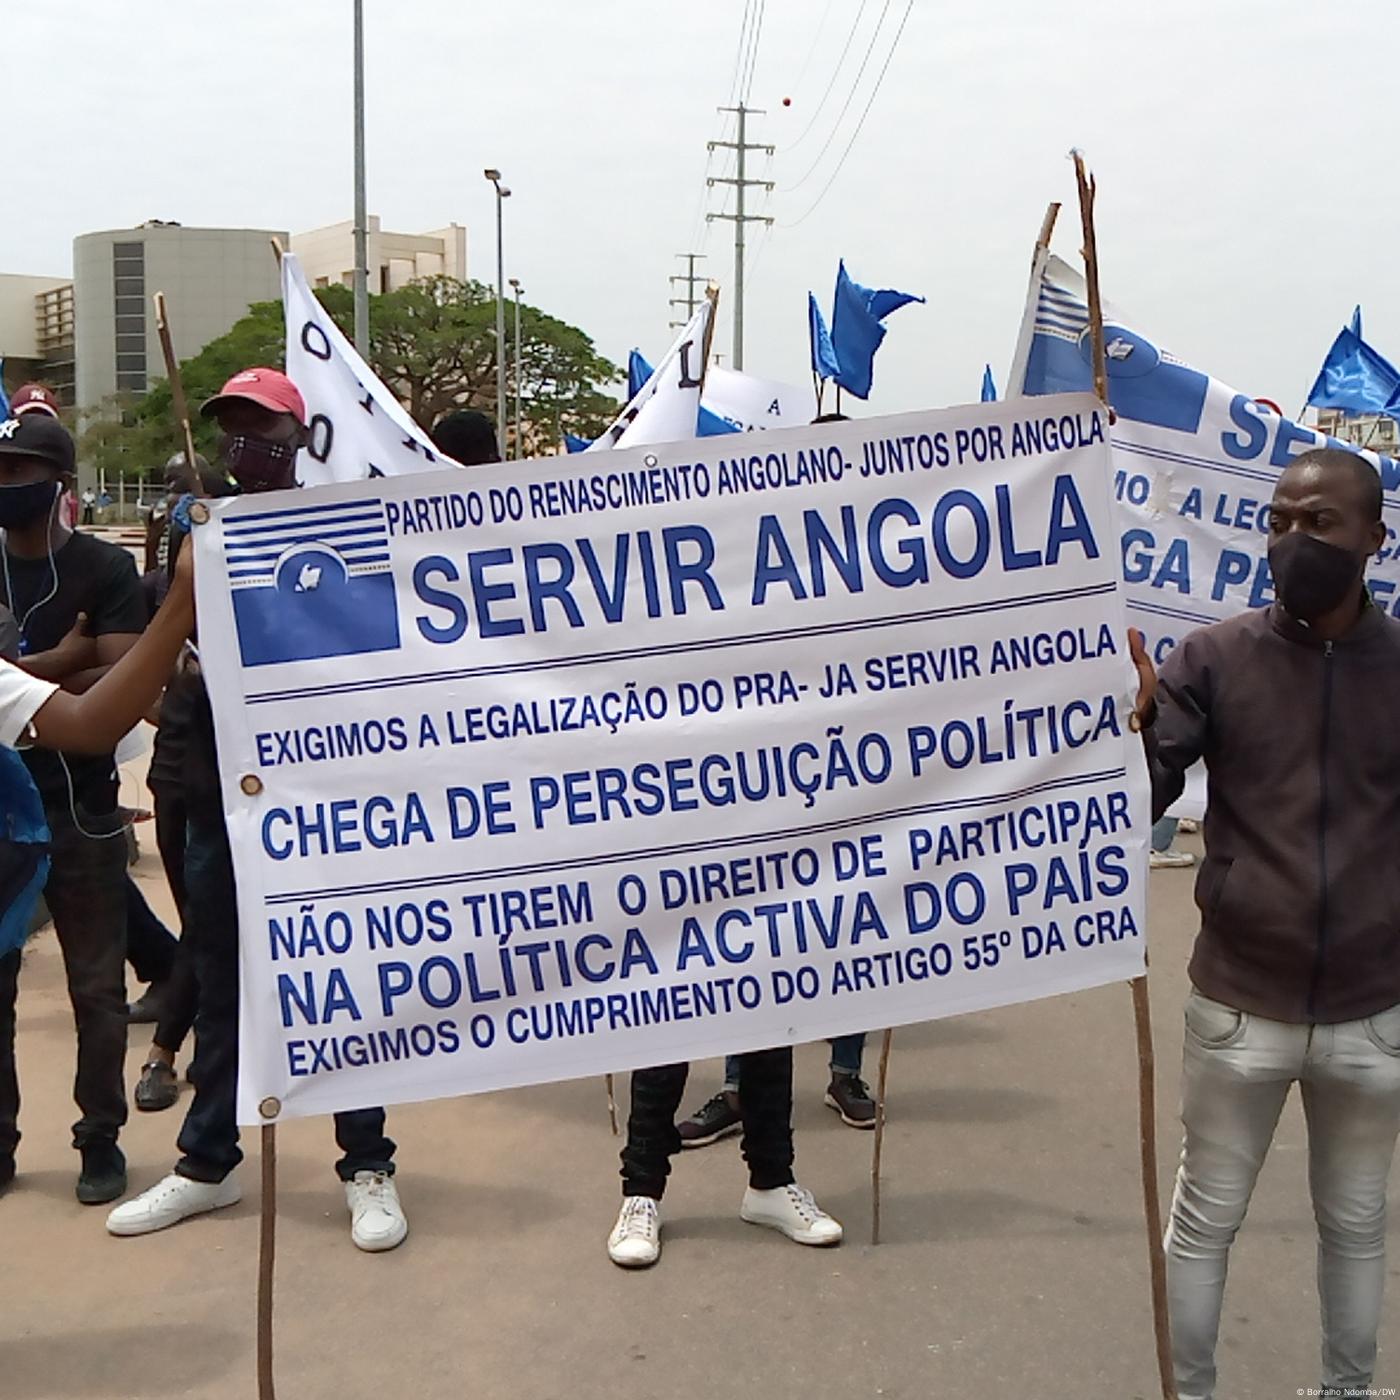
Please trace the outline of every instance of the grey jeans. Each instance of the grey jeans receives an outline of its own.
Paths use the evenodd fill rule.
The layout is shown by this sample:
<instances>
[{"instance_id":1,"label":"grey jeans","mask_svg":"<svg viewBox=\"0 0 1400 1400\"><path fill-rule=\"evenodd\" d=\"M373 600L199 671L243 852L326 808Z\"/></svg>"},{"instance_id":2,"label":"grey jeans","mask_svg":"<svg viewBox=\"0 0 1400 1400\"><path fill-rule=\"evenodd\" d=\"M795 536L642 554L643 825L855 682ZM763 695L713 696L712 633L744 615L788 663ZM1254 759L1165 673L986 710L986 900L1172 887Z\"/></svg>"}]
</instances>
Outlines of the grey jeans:
<instances>
[{"instance_id":1,"label":"grey jeans","mask_svg":"<svg viewBox=\"0 0 1400 1400\"><path fill-rule=\"evenodd\" d=\"M1231 1244L1246 1214L1252 1191L1292 1084L1299 1081L1308 1131L1310 1187L1318 1233L1318 1276L1322 1331L1322 1384L1339 1390L1368 1386L1373 1378L1385 1272L1384 1243L1387 1180L1400 1124L1400 1004L1365 1020L1328 1025L1290 1024L1263 1019L1207 998L1193 990L1187 1001L1182 1098L1184 1141L1166 1240L1174 1367L1180 1400L1213 1400L1216 1379L1215 1352Z\"/></svg>"}]
</instances>

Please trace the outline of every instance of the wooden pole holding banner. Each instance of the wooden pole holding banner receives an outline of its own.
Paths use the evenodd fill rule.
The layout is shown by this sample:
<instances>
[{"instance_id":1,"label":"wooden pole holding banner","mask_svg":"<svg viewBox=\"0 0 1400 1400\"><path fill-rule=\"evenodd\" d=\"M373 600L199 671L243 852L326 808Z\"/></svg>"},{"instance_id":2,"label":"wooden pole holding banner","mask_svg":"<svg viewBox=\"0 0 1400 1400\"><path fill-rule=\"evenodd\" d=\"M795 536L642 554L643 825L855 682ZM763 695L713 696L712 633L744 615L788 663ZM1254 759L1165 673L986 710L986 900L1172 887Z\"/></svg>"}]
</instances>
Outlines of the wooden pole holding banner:
<instances>
[{"instance_id":1,"label":"wooden pole holding banner","mask_svg":"<svg viewBox=\"0 0 1400 1400\"><path fill-rule=\"evenodd\" d=\"M1060 202L1051 202L1048 206L1036 244L1036 251L1048 249L1061 207Z\"/></svg>"},{"instance_id":2,"label":"wooden pole holding banner","mask_svg":"<svg viewBox=\"0 0 1400 1400\"><path fill-rule=\"evenodd\" d=\"M170 332L165 294L158 290L153 297L159 338L167 375L171 388L173 406L182 431L186 464L194 481L194 495L202 497L205 493L195 467L195 453L188 407Z\"/></svg>"},{"instance_id":3,"label":"wooden pole holding banner","mask_svg":"<svg viewBox=\"0 0 1400 1400\"><path fill-rule=\"evenodd\" d=\"M605 1075L605 1081L611 1130L613 1137L619 1136L619 1130L617 1108L615 1094L614 1075L610 1072Z\"/></svg>"},{"instance_id":4,"label":"wooden pole holding banner","mask_svg":"<svg viewBox=\"0 0 1400 1400\"><path fill-rule=\"evenodd\" d=\"M1140 1165L1149 1258L1151 1295L1158 1370L1163 1400L1179 1400L1172 1368L1162 1218L1157 1171L1155 1068L1148 983L1145 974L1130 981L1136 1033L1138 1065ZM1087 173L1081 152L1072 152L1077 179L1083 234L1083 254L1089 311L1095 393L1113 418L1107 391L1105 340L1093 214L1096 186L1094 179Z\"/></svg>"},{"instance_id":5,"label":"wooden pole holding banner","mask_svg":"<svg viewBox=\"0 0 1400 1400\"><path fill-rule=\"evenodd\" d=\"M702 361L700 373L701 384L700 391L702 398L710 362L711 350L718 313L718 304L720 292L718 285L712 282L707 285L705 295L710 305L710 316L708 321L702 348Z\"/></svg>"},{"instance_id":6,"label":"wooden pole holding banner","mask_svg":"<svg viewBox=\"0 0 1400 1400\"><path fill-rule=\"evenodd\" d=\"M276 1400L273 1360L273 1313L276 1230L276 1125L268 1122L261 1128L261 1188L258 1272L256 1359L258 1400Z\"/></svg>"},{"instance_id":7,"label":"wooden pole holding banner","mask_svg":"<svg viewBox=\"0 0 1400 1400\"><path fill-rule=\"evenodd\" d=\"M1072 154L1077 179L1083 236L1082 256L1084 261L1090 324L1094 391L1106 408L1109 404L1107 387L1105 343L1099 282L1093 213L1097 182L1086 170L1082 154L1076 149Z\"/></svg>"},{"instance_id":8,"label":"wooden pole holding banner","mask_svg":"<svg viewBox=\"0 0 1400 1400\"><path fill-rule=\"evenodd\" d=\"M1177 1400L1172 1363L1161 1206L1157 1176L1157 1153L1155 1111L1155 1063L1147 979L1145 975L1131 980L1139 1066L1139 1133L1145 1219L1148 1236L1151 1289L1158 1368L1164 1400Z\"/></svg>"},{"instance_id":9,"label":"wooden pole holding banner","mask_svg":"<svg viewBox=\"0 0 1400 1400\"><path fill-rule=\"evenodd\" d=\"M882 1046L878 1069L875 1124L871 1171L872 1185L872 1214L871 1245L879 1245L881 1218L881 1168L888 1070L892 1044L892 1029L886 1029L883 1034Z\"/></svg>"}]
</instances>

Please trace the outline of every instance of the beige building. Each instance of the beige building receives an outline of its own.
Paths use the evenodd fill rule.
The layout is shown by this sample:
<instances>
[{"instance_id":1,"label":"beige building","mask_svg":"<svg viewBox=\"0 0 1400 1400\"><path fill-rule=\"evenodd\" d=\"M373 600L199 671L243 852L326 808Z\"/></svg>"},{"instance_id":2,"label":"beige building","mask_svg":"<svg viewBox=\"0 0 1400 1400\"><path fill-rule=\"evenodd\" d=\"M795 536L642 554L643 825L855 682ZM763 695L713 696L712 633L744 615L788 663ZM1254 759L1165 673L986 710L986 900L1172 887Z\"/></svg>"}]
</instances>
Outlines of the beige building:
<instances>
[{"instance_id":1,"label":"beige building","mask_svg":"<svg viewBox=\"0 0 1400 1400\"><path fill-rule=\"evenodd\" d=\"M417 279L441 274L465 281L467 274L466 229L458 224L419 235L383 232L379 216L368 217L367 245L368 290L372 295L396 290ZM308 282L313 288L337 284L352 286L355 262L353 222L349 221L292 236L291 249L298 257Z\"/></svg>"},{"instance_id":2,"label":"beige building","mask_svg":"<svg viewBox=\"0 0 1400 1400\"><path fill-rule=\"evenodd\" d=\"M73 404L74 364L73 306L71 282L65 278L0 274L0 359L4 360L3 383L7 393L28 380L41 380L55 390L64 404Z\"/></svg>"},{"instance_id":3,"label":"beige building","mask_svg":"<svg viewBox=\"0 0 1400 1400\"><path fill-rule=\"evenodd\" d=\"M1354 415L1331 409L1319 409L1317 413L1317 427L1319 431L1352 445L1370 450L1380 455L1395 457L1400 454L1400 423L1387 415Z\"/></svg>"},{"instance_id":4,"label":"beige building","mask_svg":"<svg viewBox=\"0 0 1400 1400\"><path fill-rule=\"evenodd\" d=\"M80 408L93 409L112 393L144 394L153 381L165 375L152 299L155 292L166 294L176 358L187 359L233 326L256 301L280 300L280 281L271 239L286 241L286 233L276 230L191 228L155 221L130 229L89 233L74 240L74 310L76 326L76 396Z\"/></svg>"},{"instance_id":5,"label":"beige building","mask_svg":"<svg viewBox=\"0 0 1400 1400\"><path fill-rule=\"evenodd\" d=\"M312 286L353 283L354 251L353 224L347 222L293 236L277 230L194 228L152 220L135 228L88 233L73 240L73 279L0 274L0 354L4 359L4 384L10 389L33 377L51 385L65 404L92 412L114 393L141 395L165 373L152 302L154 292L164 291L169 308L175 355L182 360L193 356L239 321L254 302L280 300L280 280L270 241L275 237L298 254ZM422 234L384 232L378 217L370 218L368 237L369 288L373 294L397 289L418 278L442 274L465 280L467 269L466 231L460 224Z\"/></svg>"}]
</instances>

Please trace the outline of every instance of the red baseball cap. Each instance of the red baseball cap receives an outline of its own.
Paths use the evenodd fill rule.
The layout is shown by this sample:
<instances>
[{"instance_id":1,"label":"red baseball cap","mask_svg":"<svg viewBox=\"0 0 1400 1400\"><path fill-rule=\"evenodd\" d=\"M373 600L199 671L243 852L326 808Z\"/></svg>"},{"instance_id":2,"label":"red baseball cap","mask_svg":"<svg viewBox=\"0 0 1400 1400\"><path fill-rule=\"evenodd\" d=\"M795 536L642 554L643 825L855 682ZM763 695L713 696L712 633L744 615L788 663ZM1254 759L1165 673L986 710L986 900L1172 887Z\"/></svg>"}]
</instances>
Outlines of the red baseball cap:
<instances>
[{"instance_id":1,"label":"red baseball cap","mask_svg":"<svg viewBox=\"0 0 1400 1400\"><path fill-rule=\"evenodd\" d=\"M207 400L200 408L201 415L207 418L215 415L221 405L231 400L240 399L247 400L275 413L287 413L293 415L299 424L306 427L306 412L303 397L291 380L283 373L272 368L256 367L239 372L229 379L218 394Z\"/></svg>"},{"instance_id":2,"label":"red baseball cap","mask_svg":"<svg viewBox=\"0 0 1400 1400\"><path fill-rule=\"evenodd\" d=\"M29 412L43 413L58 419L60 415L60 406L57 398L52 391L40 384L30 382L17 389L10 402L12 416L17 417Z\"/></svg>"}]
</instances>

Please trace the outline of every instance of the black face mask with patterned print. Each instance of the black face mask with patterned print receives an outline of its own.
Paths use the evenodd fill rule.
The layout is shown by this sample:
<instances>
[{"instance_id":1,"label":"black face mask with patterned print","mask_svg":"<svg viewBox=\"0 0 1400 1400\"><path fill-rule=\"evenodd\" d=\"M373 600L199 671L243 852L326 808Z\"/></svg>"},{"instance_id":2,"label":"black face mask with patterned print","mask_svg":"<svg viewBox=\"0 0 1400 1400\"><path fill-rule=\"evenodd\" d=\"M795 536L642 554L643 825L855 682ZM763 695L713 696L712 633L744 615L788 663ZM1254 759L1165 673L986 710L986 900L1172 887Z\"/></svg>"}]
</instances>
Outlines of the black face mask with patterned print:
<instances>
[{"instance_id":1,"label":"black face mask with patterned print","mask_svg":"<svg viewBox=\"0 0 1400 1400\"><path fill-rule=\"evenodd\" d=\"M294 465L297 449L295 445L277 442L259 437L239 434L224 436L221 445L221 455L238 484L247 492L258 492L295 486Z\"/></svg>"}]
</instances>

